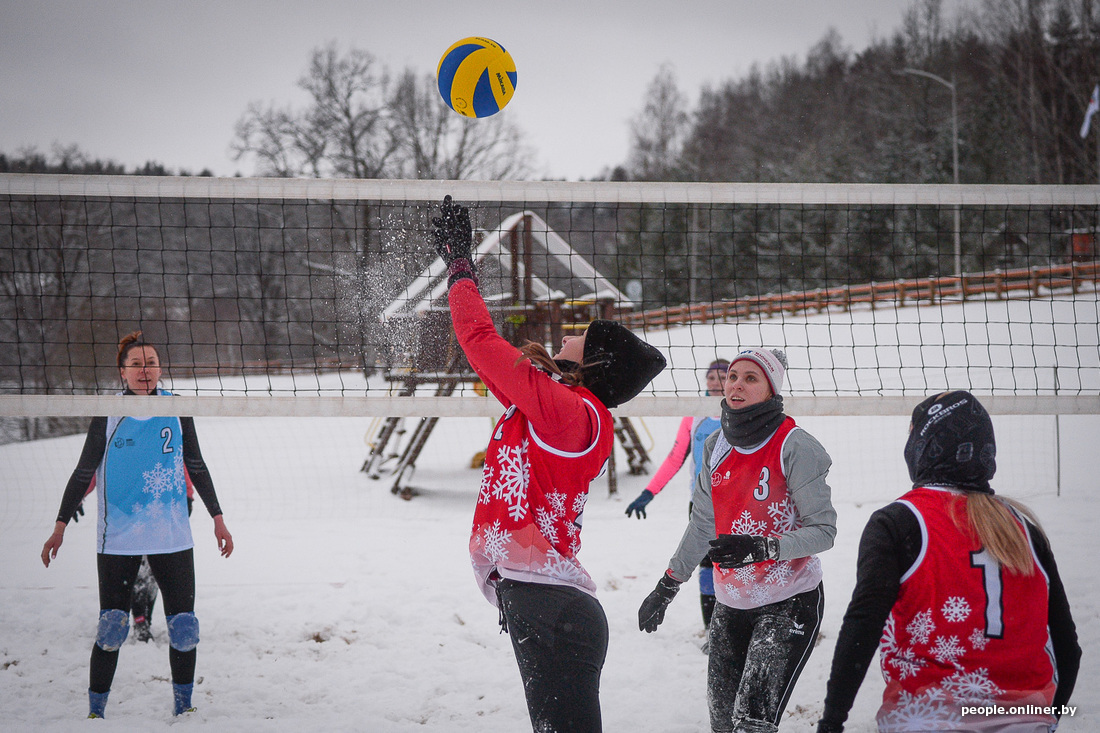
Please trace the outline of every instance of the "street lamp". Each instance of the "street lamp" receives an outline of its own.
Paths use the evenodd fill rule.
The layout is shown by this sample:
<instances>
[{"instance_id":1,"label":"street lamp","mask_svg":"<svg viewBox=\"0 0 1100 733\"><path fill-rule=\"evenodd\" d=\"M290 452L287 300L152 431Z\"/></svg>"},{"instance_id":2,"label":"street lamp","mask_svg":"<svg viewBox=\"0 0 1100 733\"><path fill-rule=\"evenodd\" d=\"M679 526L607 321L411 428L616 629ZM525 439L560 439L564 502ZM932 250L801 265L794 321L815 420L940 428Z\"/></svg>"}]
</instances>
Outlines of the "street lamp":
<instances>
[{"instance_id":1,"label":"street lamp","mask_svg":"<svg viewBox=\"0 0 1100 733\"><path fill-rule=\"evenodd\" d=\"M959 185L958 139L956 86L953 72L951 81L930 72L912 68L904 68L899 73L925 77L943 85L950 89L951 95L952 123L953 175L953 181L955 185ZM962 273L961 260L960 206L956 203L954 207L954 254L956 275L961 277Z\"/></svg>"}]
</instances>

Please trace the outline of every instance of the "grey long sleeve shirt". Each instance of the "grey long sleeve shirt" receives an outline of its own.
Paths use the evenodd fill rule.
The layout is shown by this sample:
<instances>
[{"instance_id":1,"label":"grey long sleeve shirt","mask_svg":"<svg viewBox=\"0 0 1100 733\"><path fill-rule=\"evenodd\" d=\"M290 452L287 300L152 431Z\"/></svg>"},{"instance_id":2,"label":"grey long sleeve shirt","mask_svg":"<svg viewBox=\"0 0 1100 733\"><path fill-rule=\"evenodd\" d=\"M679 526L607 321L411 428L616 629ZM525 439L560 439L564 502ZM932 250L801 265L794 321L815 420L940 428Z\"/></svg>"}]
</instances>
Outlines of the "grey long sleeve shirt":
<instances>
[{"instance_id":1,"label":"grey long sleeve shirt","mask_svg":"<svg viewBox=\"0 0 1100 733\"><path fill-rule=\"evenodd\" d=\"M798 511L803 526L779 537L779 560L791 560L816 554L832 547L836 531L836 513L831 502L831 489L825 480L832 460L822 445L805 430L796 426L787 437L781 455L782 469L791 499ZM703 452L703 465L709 468L698 473L693 493L691 517L679 546L669 563L669 574L677 581L687 581L710 548L709 542L716 537L711 489L711 468L722 461L733 450L719 429L705 440Z\"/></svg>"}]
</instances>

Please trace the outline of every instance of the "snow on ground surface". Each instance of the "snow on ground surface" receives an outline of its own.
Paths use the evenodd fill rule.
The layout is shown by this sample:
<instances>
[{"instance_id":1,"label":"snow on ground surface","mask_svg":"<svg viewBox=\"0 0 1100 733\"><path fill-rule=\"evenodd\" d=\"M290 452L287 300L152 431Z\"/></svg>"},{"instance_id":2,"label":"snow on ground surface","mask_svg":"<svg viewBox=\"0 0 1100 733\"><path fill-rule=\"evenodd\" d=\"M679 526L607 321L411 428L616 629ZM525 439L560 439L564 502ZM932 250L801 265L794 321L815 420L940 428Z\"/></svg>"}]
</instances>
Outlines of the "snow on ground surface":
<instances>
[{"instance_id":1,"label":"snow on ground surface","mask_svg":"<svg viewBox=\"0 0 1100 733\"><path fill-rule=\"evenodd\" d=\"M197 612L201 626L194 714L173 720L163 610L158 602L152 643L125 642L104 721L86 722L88 659L98 619L92 512L69 529L57 559L48 570L39 561L63 488L84 443L82 435L0 447L0 714L4 731L104 730L363 731L528 731L529 727L520 680L508 638L498 633L497 614L473 584L466 547L480 475L468 462L487 442L491 422L487 418L441 419L411 480L422 494L407 503L391 495L386 475L374 482L361 472L371 418L197 418L198 433L237 549L229 560L218 557L210 519L198 503L192 522L196 540ZM619 494L611 496L605 479L595 482L586 512L581 559L596 580L610 626L610 645L600 690L606 731L699 731L708 729L702 627L695 580L686 585L655 635L637 631L637 608L663 571L686 523L687 477L683 471L649 507L647 520L625 518L624 508L645 485L647 476L625 476L625 456L619 452ZM1096 527L1100 421L1096 416L997 417L999 491L1025 501L1036 511L1051 539L1085 651L1071 718L1063 718L1061 731L1100 731L1100 588L1094 579L1100 544ZM838 532L836 547L822 555L827 599L822 639L798 682L780 729L785 733L813 730L822 707L832 650L853 582L859 534L870 512L908 489L902 453L908 421L901 417L814 417L799 421L830 450ZM778 342L766 325L739 335L721 328L680 329L669 334L670 344L695 342L703 363L717 350L703 339L752 345ZM882 686L875 659L857 699L847 731L872 731ZM672 443L676 418L646 418L638 426L658 463ZM1096 319L1076 330L1095 343Z\"/></svg>"}]
</instances>

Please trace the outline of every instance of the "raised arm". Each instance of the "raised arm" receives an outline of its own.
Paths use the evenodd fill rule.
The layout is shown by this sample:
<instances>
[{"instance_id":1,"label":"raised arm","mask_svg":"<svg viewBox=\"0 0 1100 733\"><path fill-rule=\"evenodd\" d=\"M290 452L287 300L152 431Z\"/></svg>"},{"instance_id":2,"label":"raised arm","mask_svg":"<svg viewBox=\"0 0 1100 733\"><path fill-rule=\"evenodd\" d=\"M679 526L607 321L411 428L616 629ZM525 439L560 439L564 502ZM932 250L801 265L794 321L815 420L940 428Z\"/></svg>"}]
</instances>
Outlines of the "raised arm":
<instances>
[{"instance_id":1,"label":"raised arm","mask_svg":"<svg viewBox=\"0 0 1100 733\"><path fill-rule=\"evenodd\" d=\"M457 339L475 372L506 406L513 404L522 412L539 435L556 448L568 451L585 449L598 427L598 416L584 404L579 395L537 368L515 347L498 334L485 304L473 280L465 277L457 281L450 288L448 298ZM585 423L590 427L588 436L576 428Z\"/></svg>"}]
</instances>

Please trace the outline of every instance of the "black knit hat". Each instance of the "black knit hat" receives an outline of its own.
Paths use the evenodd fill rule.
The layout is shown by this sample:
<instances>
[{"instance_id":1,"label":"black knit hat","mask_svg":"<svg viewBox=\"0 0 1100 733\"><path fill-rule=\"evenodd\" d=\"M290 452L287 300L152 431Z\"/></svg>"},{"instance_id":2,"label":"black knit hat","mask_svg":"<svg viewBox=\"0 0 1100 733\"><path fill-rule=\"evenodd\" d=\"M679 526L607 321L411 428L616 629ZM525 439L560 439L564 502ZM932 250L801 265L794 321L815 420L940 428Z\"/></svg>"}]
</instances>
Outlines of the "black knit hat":
<instances>
[{"instance_id":1,"label":"black knit hat","mask_svg":"<svg viewBox=\"0 0 1100 733\"><path fill-rule=\"evenodd\" d=\"M609 409L627 402L641 392L666 365L666 360L659 350L644 341L620 324L607 320L596 320L591 322L586 333L583 356L585 386Z\"/></svg>"},{"instance_id":2,"label":"black knit hat","mask_svg":"<svg viewBox=\"0 0 1100 733\"><path fill-rule=\"evenodd\" d=\"M996 470L996 448L992 421L987 411L970 392L962 391L949 391L930 397L919 404L912 414L911 430L904 451L910 477L915 485L942 485L983 492L993 493L989 482Z\"/></svg>"}]
</instances>

